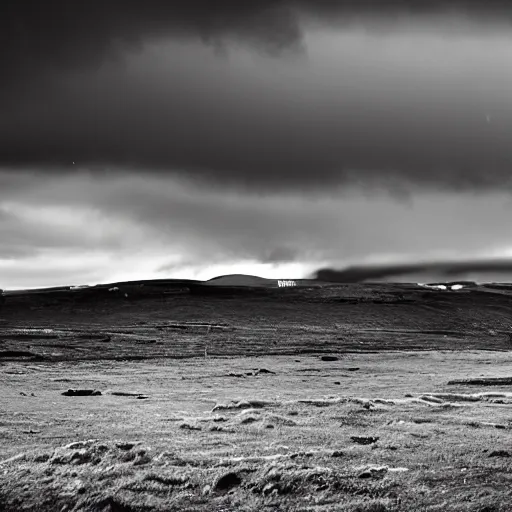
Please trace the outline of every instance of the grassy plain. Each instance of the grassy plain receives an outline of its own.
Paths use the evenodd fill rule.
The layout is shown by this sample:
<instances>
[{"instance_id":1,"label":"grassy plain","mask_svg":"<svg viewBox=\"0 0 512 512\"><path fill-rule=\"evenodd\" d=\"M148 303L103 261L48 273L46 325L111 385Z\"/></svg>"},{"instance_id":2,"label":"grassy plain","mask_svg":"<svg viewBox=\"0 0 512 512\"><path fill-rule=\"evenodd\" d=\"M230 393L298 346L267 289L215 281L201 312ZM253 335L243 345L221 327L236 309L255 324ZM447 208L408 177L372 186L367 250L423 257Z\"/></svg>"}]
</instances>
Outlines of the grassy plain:
<instances>
[{"instance_id":1,"label":"grassy plain","mask_svg":"<svg viewBox=\"0 0 512 512\"><path fill-rule=\"evenodd\" d=\"M120 291L117 295L57 294L9 297L0 313L0 511L252 511L258 510L387 512L410 511L458 511L497 512L512 510L512 386L486 379L512 376L511 329L512 300L507 291L482 288L454 293L422 290L408 285L350 286L308 290L277 290L265 296L200 297L182 293ZM65 396L67 389L101 391L92 396ZM478 385L450 381L480 378Z\"/></svg>"}]
</instances>

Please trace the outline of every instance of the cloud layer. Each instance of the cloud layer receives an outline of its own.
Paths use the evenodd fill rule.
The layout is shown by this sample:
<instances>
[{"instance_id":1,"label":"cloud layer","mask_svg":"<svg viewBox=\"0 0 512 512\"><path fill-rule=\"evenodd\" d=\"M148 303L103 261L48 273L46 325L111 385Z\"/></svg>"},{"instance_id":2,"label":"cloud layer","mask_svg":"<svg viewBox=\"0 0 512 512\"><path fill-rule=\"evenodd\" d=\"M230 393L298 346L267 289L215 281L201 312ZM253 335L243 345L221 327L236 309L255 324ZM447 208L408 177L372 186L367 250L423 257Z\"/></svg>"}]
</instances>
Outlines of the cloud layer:
<instances>
[{"instance_id":1,"label":"cloud layer","mask_svg":"<svg viewBox=\"0 0 512 512\"><path fill-rule=\"evenodd\" d=\"M321 267L420 262L510 256L512 137L512 6L496 0L396 1L265 0L261 1L130 1L112 0L81 2L16 0L0 6L0 271L3 287L62 284L149 277L212 277L218 273L245 272L293 279Z\"/></svg>"},{"instance_id":2,"label":"cloud layer","mask_svg":"<svg viewBox=\"0 0 512 512\"><path fill-rule=\"evenodd\" d=\"M10 2L0 17L0 33L7 43L1 45L0 62L4 70L0 92L0 168L43 168L47 172L102 167L200 177L216 184L267 190L329 189L332 185L363 182L400 190L415 188L463 190L501 187L510 185L512 114L508 91L512 90L512 31L505 23L512 10L501 2L368 2L292 1L232 2L124 2L112 1L85 3L76 9L65 2L45 2L29 9L26 2ZM223 40L227 53L217 51Z\"/></svg>"},{"instance_id":3,"label":"cloud layer","mask_svg":"<svg viewBox=\"0 0 512 512\"><path fill-rule=\"evenodd\" d=\"M335 197L325 194L309 197L299 194L260 194L218 190L166 176L146 176L130 173L107 173L100 179L92 179L89 174L77 173L65 176L36 176L25 182L21 173L12 178L9 189L0 189L0 271L2 288L45 286L107 282L130 279L168 278L191 278L206 279L228 273L245 273L284 279L305 277L318 268L338 268L399 263L409 268L418 262L434 275L439 269L427 266L430 261L454 261L512 256L510 218L512 214L512 201L505 193L413 195L408 202L397 202L394 197L383 193L368 196L359 189L347 190ZM396 273L385 269L380 278L396 279ZM364 268L360 279L373 277Z\"/></svg>"}]
</instances>

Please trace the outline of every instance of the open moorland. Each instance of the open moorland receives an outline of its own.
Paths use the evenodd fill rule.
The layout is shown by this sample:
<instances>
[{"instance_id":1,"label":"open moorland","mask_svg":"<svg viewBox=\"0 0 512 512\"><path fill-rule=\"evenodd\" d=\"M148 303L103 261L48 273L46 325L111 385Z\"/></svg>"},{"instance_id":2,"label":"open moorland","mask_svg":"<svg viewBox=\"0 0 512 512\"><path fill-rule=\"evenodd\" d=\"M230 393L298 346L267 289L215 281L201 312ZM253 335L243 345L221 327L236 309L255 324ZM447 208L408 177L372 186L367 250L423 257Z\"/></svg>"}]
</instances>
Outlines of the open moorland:
<instances>
[{"instance_id":1,"label":"open moorland","mask_svg":"<svg viewBox=\"0 0 512 512\"><path fill-rule=\"evenodd\" d=\"M208 285L195 282L121 283L91 288L8 293L0 310L0 511L262 511L267 510L381 512L416 511L459 511L498 512L512 509L512 287L504 285L468 286L452 291L407 284L376 284L324 285L305 281L292 288L252 282L250 287L226 280Z\"/></svg>"}]
</instances>

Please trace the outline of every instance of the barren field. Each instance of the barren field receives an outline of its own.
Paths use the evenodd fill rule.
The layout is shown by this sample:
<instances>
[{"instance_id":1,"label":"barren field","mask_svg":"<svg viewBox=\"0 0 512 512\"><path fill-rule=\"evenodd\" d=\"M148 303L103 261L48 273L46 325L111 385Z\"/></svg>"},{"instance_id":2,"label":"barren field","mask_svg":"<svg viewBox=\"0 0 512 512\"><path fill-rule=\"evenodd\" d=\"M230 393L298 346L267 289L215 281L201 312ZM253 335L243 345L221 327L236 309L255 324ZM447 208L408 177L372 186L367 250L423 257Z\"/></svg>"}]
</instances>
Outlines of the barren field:
<instances>
[{"instance_id":1,"label":"barren field","mask_svg":"<svg viewBox=\"0 0 512 512\"><path fill-rule=\"evenodd\" d=\"M256 510L394 512L403 511L458 511L493 512L512 510L512 298L508 287L478 287L452 292L429 290L411 285L349 285L312 288L265 290L255 293L191 294L181 289L120 287L115 293L88 291L11 295L0 309L0 511L251 511Z\"/></svg>"}]
</instances>

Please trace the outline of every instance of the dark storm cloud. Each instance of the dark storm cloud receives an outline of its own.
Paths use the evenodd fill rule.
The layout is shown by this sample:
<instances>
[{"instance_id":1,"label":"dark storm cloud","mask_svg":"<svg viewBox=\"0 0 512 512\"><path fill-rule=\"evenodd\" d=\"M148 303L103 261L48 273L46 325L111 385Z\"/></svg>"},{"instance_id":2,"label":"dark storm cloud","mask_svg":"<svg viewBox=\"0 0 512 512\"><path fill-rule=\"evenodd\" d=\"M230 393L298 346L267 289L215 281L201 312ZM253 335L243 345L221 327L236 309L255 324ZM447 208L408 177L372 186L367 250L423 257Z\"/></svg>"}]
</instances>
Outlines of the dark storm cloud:
<instances>
[{"instance_id":1,"label":"dark storm cloud","mask_svg":"<svg viewBox=\"0 0 512 512\"><path fill-rule=\"evenodd\" d=\"M347 283L383 280L392 281L397 278L419 274L429 275L430 279L441 278L448 280L454 280L472 274L478 274L481 279L490 274L505 273L512 274L512 260L508 259L502 260L488 260L462 261L417 263L395 265L351 266L341 270L325 268L317 270L311 277L325 282L334 282Z\"/></svg>"},{"instance_id":2,"label":"dark storm cloud","mask_svg":"<svg viewBox=\"0 0 512 512\"><path fill-rule=\"evenodd\" d=\"M512 63L506 49L511 40L483 41L482 51L469 30L469 42L462 47L444 40L435 48L407 36L393 45L391 58L377 51L382 46L378 39L369 43L348 37L333 49L312 35L306 61L294 62L289 54L306 47L307 20L316 20L326 26L357 27L367 22L371 32L380 20L392 32L398 18L425 19L452 11L476 24L496 24L510 18L512 8L503 2L439 1L400 2L304 0L223 1L158 1L31 2L21 0L4 3L0 10L0 167L33 167L45 170L113 167L201 175L216 183L285 188L327 187L334 183L368 181L396 188L410 183L463 189L509 185L512 157L509 142L512 131L512 108L506 107L512 84ZM205 49L242 40L261 51L252 69L249 59L240 65ZM148 50L146 43L161 45L160 53ZM117 58L127 62L125 71ZM207 44L201 49L194 40Z\"/></svg>"},{"instance_id":3,"label":"dark storm cloud","mask_svg":"<svg viewBox=\"0 0 512 512\"><path fill-rule=\"evenodd\" d=\"M351 21L365 17L394 19L397 15L421 15L454 11L477 19L510 16L512 9L507 2L499 0L394 0L384 2L376 0L258 0L247 2L236 0L172 0L98 0L69 2L65 0L49 0L37 2L30 0L6 0L0 9L0 60L6 81L13 72L28 72L45 68L97 65L118 48L138 49L148 38L175 35L189 35L198 37L207 43L223 37L242 37L269 50L276 50L300 44L302 34L299 15L303 13L325 20L337 19Z\"/></svg>"}]
</instances>

